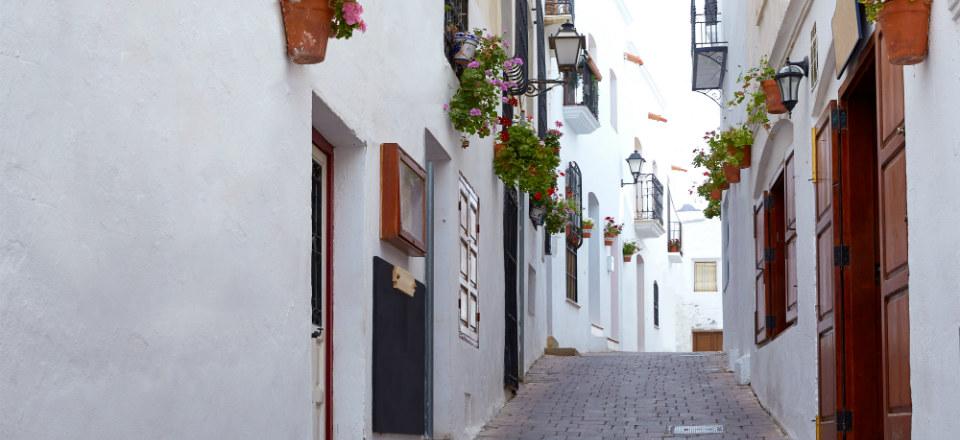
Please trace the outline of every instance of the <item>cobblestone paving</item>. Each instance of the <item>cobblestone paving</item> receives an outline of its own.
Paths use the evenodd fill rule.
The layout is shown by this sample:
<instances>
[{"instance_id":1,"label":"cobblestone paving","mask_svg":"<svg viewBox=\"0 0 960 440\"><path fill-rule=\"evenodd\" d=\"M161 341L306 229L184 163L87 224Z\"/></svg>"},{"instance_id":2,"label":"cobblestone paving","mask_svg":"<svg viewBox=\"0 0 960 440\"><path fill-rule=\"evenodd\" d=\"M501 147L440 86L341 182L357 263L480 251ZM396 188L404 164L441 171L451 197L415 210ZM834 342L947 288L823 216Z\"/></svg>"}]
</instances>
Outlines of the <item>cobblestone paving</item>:
<instances>
[{"instance_id":1,"label":"cobblestone paving","mask_svg":"<svg viewBox=\"0 0 960 440\"><path fill-rule=\"evenodd\" d=\"M585 439L680 439L703 440L726 439L788 439L757 401L749 386L737 385L732 374L723 370L724 356L719 354L612 353L567 357L545 356L536 362L518 393L483 430L477 438L482 440ZM672 427L678 425L706 425L723 424L724 434L671 435Z\"/></svg>"}]
</instances>

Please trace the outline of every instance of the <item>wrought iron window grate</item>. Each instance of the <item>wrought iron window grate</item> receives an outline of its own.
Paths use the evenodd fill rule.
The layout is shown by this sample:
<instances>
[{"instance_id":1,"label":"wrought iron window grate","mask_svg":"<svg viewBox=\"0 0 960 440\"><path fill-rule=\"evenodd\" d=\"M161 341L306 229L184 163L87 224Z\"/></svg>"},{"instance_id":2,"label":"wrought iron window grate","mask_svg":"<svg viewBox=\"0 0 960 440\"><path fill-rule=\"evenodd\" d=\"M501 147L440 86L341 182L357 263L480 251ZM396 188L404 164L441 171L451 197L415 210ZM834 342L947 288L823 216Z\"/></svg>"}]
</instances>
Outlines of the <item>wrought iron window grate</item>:
<instances>
[{"instance_id":1,"label":"wrought iron window grate","mask_svg":"<svg viewBox=\"0 0 960 440\"><path fill-rule=\"evenodd\" d=\"M649 220L658 221L662 226L663 222L663 187L658 178L653 174L642 174L637 184L638 188L637 216L637 220Z\"/></svg>"}]
</instances>

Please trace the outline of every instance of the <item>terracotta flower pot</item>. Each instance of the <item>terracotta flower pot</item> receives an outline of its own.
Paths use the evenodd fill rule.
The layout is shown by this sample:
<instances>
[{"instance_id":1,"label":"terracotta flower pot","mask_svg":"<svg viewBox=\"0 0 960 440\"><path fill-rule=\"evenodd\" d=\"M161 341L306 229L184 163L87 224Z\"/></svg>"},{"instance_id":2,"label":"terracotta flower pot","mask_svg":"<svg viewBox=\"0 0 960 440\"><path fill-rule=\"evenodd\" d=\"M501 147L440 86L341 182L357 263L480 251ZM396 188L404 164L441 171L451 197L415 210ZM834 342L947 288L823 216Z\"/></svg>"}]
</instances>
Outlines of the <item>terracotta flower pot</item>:
<instances>
[{"instance_id":1,"label":"terracotta flower pot","mask_svg":"<svg viewBox=\"0 0 960 440\"><path fill-rule=\"evenodd\" d=\"M293 62L299 64L312 64L319 63L324 60L328 41L331 36L333 11L328 0L281 0L281 7L286 37L288 55Z\"/></svg>"},{"instance_id":2,"label":"terracotta flower pot","mask_svg":"<svg viewBox=\"0 0 960 440\"><path fill-rule=\"evenodd\" d=\"M592 228L593 227L589 228L584 227L582 230L582 237L585 238L591 238L592 236Z\"/></svg>"},{"instance_id":3,"label":"terracotta flower pot","mask_svg":"<svg viewBox=\"0 0 960 440\"><path fill-rule=\"evenodd\" d=\"M730 182L726 181L720 185L720 189L722 190L726 190L729 189L730 185Z\"/></svg>"},{"instance_id":4,"label":"terracotta flower pot","mask_svg":"<svg viewBox=\"0 0 960 440\"><path fill-rule=\"evenodd\" d=\"M788 112L782 101L782 98L779 87L775 79L769 79L761 82L761 85L765 94L766 102L767 112L771 114L783 114Z\"/></svg>"},{"instance_id":5,"label":"terracotta flower pot","mask_svg":"<svg viewBox=\"0 0 960 440\"><path fill-rule=\"evenodd\" d=\"M612 246L614 242L616 236L612 235L609 235L605 234L604 237L604 242L605 246Z\"/></svg>"},{"instance_id":6,"label":"terracotta flower pot","mask_svg":"<svg viewBox=\"0 0 960 440\"><path fill-rule=\"evenodd\" d=\"M499 155L506 147L506 145L502 143L496 143L494 146L494 155L495 157Z\"/></svg>"},{"instance_id":7,"label":"terracotta flower pot","mask_svg":"<svg viewBox=\"0 0 960 440\"><path fill-rule=\"evenodd\" d=\"M675 244L669 244L668 247L668 252L671 253L678 253L679 251L679 246Z\"/></svg>"},{"instance_id":8,"label":"terracotta flower pot","mask_svg":"<svg viewBox=\"0 0 960 440\"><path fill-rule=\"evenodd\" d=\"M627 263L631 262L632 258L632 255L625 255L623 256L623 260L626 264Z\"/></svg>"},{"instance_id":9,"label":"terracotta flower pot","mask_svg":"<svg viewBox=\"0 0 960 440\"><path fill-rule=\"evenodd\" d=\"M713 189L715 190L711 190L710 197L711 200L716 201L720 201L722 197L722 193L720 189Z\"/></svg>"},{"instance_id":10,"label":"terracotta flower pot","mask_svg":"<svg viewBox=\"0 0 960 440\"><path fill-rule=\"evenodd\" d=\"M931 0L887 0L878 15L878 22L883 34L883 43L890 63L896 65L913 65L921 62L926 58L928 51L928 39L931 10Z\"/></svg>"},{"instance_id":11,"label":"terracotta flower pot","mask_svg":"<svg viewBox=\"0 0 960 440\"><path fill-rule=\"evenodd\" d=\"M726 180L730 183L740 183L740 174L739 167L729 163L723 163L723 170Z\"/></svg>"},{"instance_id":12,"label":"terracotta flower pot","mask_svg":"<svg viewBox=\"0 0 960 440\"><path fill-rule=\"evenodd\" d=\"M742 169L746 169L751 166L752 154L752 145L744 145L742 152L743 156L738 168Z\"/></svg>"},{"instance_id":13,"label":"terracotta flower pot","mask_svg":"<svg viewBox=\"0 0 960 440\"><path fill-rule=\"evenodd\" d=\"M731 144L726 145L726 149L728 156L734 157L736 156L738 152L738 148Z\"/></svg>"}]
</instances>

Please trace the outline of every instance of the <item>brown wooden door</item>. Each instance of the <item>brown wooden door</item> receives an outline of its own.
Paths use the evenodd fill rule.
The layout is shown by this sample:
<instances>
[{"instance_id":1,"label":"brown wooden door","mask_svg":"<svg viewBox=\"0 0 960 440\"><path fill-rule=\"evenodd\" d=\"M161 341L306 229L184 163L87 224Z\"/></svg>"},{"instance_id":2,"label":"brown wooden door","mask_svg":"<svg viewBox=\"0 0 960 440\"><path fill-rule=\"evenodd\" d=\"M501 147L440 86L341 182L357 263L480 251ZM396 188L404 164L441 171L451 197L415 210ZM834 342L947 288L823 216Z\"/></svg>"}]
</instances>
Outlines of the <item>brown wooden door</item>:
<instances>
[{"instance_id":1,"label":"brown wooden door","mask_svg":"<svg viewBox=\"0 0 960 440\"><path fill-rule=\"evenodd\" d=\"M715 352L723 350L723 331L692 331L693 349L694 352Z\"/></svg>"},{"instance_id":2,"label":"brown wooden door","mask_svg":"<svg viewBox=\"0 0 960 440\"><path fill-rule=\"evenodd\" d=\"M903 82L903 67L888 64L880 33L878 40L877 49L878 152L879 226L879 275L882 329L883 401L884 431L887 439L910 439L912 406L910 379L909 284L907 226L906 157L904 128Z\"/></svg>"},{"instance_id":3,"label":"brown wooden door","mask_svg":"<svg viewBox=\"0 0 960 440\"><path fill-rule=\"evenodd\" d=\"M767 334L766 317L767 313L766 300L766 278L767 274L765 254L766 246L764 225L765 227L765 211L762 203L755 208L754 217L754 230L756 265L755 296L755 340L757 344L765 342L767 338Z\"/></svg>"},{"instance_id":4,"label":"brown wooden door","mask_svg":"<svg viewBox=\"0 0 960 440\"><path fill-rule=\"evenodd\" d=\"M840 243L834 226L837 222L838 211L834 209L834 200L839 199L839 182L835 179L838 161L839 132L831 122L831 117L837 109L836 101L830 103L829 108L817 126L815 164L817 263L818 304L816 308L817 322L819 373L819 413L822 439L837 439L836 415L839 395L838 386L842 379L838 377L838 358L843 352L838 345L836 328L835 295L839 281L839 268L834 263L834 248Z\"/></svg>"}]
</instances>

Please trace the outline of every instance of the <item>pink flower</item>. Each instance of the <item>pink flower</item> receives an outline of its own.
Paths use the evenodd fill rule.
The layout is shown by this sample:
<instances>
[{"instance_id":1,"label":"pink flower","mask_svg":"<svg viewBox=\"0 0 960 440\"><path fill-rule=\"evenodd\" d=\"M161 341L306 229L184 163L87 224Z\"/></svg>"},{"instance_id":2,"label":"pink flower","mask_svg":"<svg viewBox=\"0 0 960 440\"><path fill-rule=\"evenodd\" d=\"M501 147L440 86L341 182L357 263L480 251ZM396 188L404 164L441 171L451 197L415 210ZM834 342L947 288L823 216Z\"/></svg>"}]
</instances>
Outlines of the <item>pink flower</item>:
<instances>
[{"instance_id":1,"label":"pink flower","mask_svg":"<svg viewBox=\"0 0 960 440\"><path fill-rule=\"evenodd\" d=\"M511 60L505 60L503 64L504 69L509 69L514 66L514 62Z\"/></svg>"},{"instance_id":2,"label":"pink flower","mask_svg":"<svg viewBox=\"0 0 960 440\"><path fill-rule=\"evenodd\" d=\"M359 23L359 29L363 32L365 33L367 29L367 27L364 21L362 19Z\"/></svg>"},{"instance_id":3,"label":"pink flower","mask_svg":"<svg viewBox=\"0 0 960 440\"><path fill-rule=\"evenodd\" d=\"M442 106L442 107L444 111L448 111L449 109L449 104L445 103Z\"/></svg>"},{"instance_id":4,"label":"pink flower","mask_svg":"<svg viewBox=\"0 0 960 440\"><path fill-rule=\"evenodd\" d=\"M507 104L509 103L509 98L504 96L504 97L501 98L502 103Z\"/></svg>"},{"instance_id":5,"label":"pink flower","mask_svg":"<svg viewBox=\"0 0 960 440\"><path fill-rule=\"evenodd\" d=\"M469 112L470 116L481 116L482 113L480 109L476 108L472 108Z\"/></svg>"},{"instance_id":6,"label":"pink flower","mask_svg":"<svg viewBox=\"0 0 960 440\"><path fill-rule=\"evenodd\" d=\"M475 61L471 61L467 66L469 68L479 68L480 66L480 65L479 61L473 60Z\"/></svg>"},{"instance_id":7,"label":"pink flower","mask_svg":"<svg viewBox=\"0 0 960 440\"><path fill-rule=\"evenodd\" d=\"M521 66L525 63L523 63L523 59L519 57L517 57L512 60L515 65Z\"/></svg>"},{"instance_id":8,"label":"pink flower","mask_svg":"<svg viewBox=\"0 0 960 440\"><path fill-rule=\"evenodd\" d=\"M344 3L342 7L342 11L345 22L349 25L355 25L362 22L361 17L363 10L362 6L358 3L353 1L349 1ZM365 25L361 25L361 27L365 27Z\"/></svg>"},{"instance_id":9,"label":"pink flower","mask_svg":"<svg viewBox=\"0 0 960 440\"><path fill-rule=\"evenodd\" d=\"M561 128L563 127L563 123L559 120L555 121L556 128Z\"/></svg>"}]
</instances>

